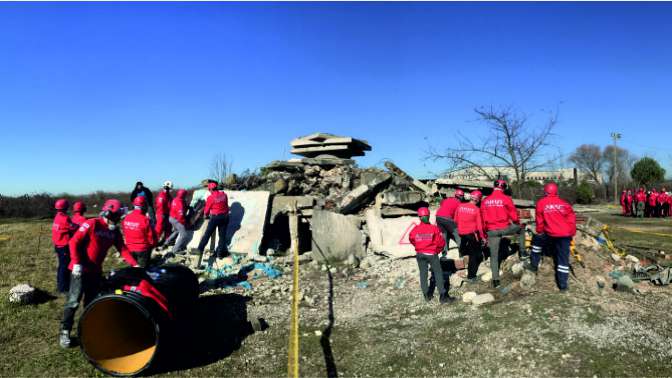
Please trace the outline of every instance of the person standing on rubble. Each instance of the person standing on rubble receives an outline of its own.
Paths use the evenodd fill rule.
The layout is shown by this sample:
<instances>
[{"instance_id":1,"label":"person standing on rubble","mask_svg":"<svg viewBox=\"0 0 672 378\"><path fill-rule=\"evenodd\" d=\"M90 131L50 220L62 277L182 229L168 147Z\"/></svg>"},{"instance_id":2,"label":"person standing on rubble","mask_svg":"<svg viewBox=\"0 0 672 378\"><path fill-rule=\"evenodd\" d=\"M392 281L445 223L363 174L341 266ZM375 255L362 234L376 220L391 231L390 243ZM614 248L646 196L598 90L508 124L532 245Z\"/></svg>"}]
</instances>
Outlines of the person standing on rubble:
<instances>
[{"instance_id":1,"label":"person standing on rubble","mask_svg":"<svg viewBox=\"0 0 672 378\"><path fill-rule=\"evenodd\" d=\"M409 241L415 247L416 253L416 260L419 268L420 286L425 300L429 302L434 294L429 291L428 280L428 268L431 268L432 273L432 277L438 287L440 295L439 299L440 303L447 303L455 300L449 296L444 282L443 273L438 255L442 252L446 243L443 237L442 232L437 226L431 224L429 220L430 213L428 208L424 207L417 210L421 223L415 226L409 233Z\"/></svg>"},{"instance_id":2,"label":"person standing on rubble","mask_svg":"<svg viewBox=\"0 0 672 378\"><path fill-rule=\"evenodd\" d=\"M176 194L176 198L172 200L170 210L170 216L169 220L172 226L173 230L172 234L170 235L165 244L168 245L174 241L175 243L172 250L173 254L183 253L186 246L186 242L189 240L188 237L186 214L186 197L187 191L184 189L179 189Z\"/></svg>"},{"instance_id":3,"label":"person standing on rubble","mask_svg":"<svg viewBox=\"0 0 672 378\"><path fill-rule=\"evenodd\" d=\"M477 283L477 278L476 274L479 266L483 259L483 255L481 246L486 243L486 236L483 228L483 224L480 210L477 206L481 199L482 195L480 191L476 190L470 193L469 201L461 203L457 208L455 212L455 220L460 238L460 243L459 250L460 256L467 256L468 260L467 265L467 282L472 283Z\"/></svg>"},{"instance_id":4,"label":"person standing on rubble","mask_svg":"<svg viewBox=\"0 0 672 378\"><path fill-rule=\"evenodd\" d=\"M144 186L143 182L137 181L135 186L130 196L130 201L132 204L137 196L143 196L146 198L147 208L147 213L153 223L155 220L154 207L153 209L154 200L152 192L148 188Z\"/></svg>"},{"instance_id":5,"label":"person standing on rubble","mask_svg":"<svg viewBox=\"0 0 672 378\"><path fill-rule=\"evenodd\" d=\"M197 253L202 257L206 245L210 239L216 228L218 232L218 237L217 246L214 253L217 258L222 258L229 255L228 249L226 243L226 231L229 220L229 213L228 196L222 191L218 190L218 184L213 182L208 184L208 188L211 194L206 201L204 212L205 219L209 219L207 227L199 243Z\"/></svg>"},{"instance_id":6,"label":"person standing on rubble","mask_svg":"<svg viewBox=\"0 0 672 378\"><path fill-rule=\"evenodd\" d=\"M71 346L70 332L74 323L75 314L79 306L80 301L84 298L84 306L88 305L99 293L102 280L102 266L110 246L115 246L125 261L131 266L138 266L137 262L129 251L117 226L123 213L120 202L115 199L109 199L103 205L100 217L87 220L75 233L69 242L71 280L69 290L64 308L63 318L59 335L59 345L65 349Z\"/></svg>"},{"instance_id":7,"label":"person standing on rubble","mask_svg":"<svg viewBox=\"0 0 672 378\"><path fill-rule=\"evenodd\" d=\"M158 245L162 245L171 233L169 219L170 206L172 199L170 192L173 186L172 181L165 181L162 189L157 196L155 205L156 213L156 220L155 231L159 240Z\"/></svg>"},{"instance_id":8,"label":"person standing on rubble","mask_svg":"<svg viewBox=\"0 0 672 378\"><path fill-rule=\"evenodd\" d=\"M57 276L57 289L59 293L67 293L69 288L70 280L70 271L67 269L70 262L70 255L68 245L71 237L78 227L71 219L67 213L69 206L69 202L65 199L58 199L55 203L56 214L53 221L52 228L52 241L54 245L54 250L58 259Z\"/></svg>"},{"instance_id":9,"label":"person standing on rubble","mask_svg":"<svg viewBox=\"0 0 672 378\"><path fill-rule=\"evenodd\" d=\"M78 227L82 225L87 219L84 215L87 209L86 210L86 206L82 201L78 201L73 204L73 211L72 222L78 226Z\"/></svg>"},{"instance_id":10,"label":"person standing on rubble","mask_svg":"<svg viewBox=\"0 0 672 378\"><path fill-rule=\"evenodd\" d=\"M532 272L537 272L544 247L549 246L552 250L554 259L556 283L560 291L568 291L568 281L570 269L569 257L571 240L576 233L576 217L571 205L558 197L558 185L552 182L544 186L545 197L537 202L535 213L536 219L536 234L533 239L533 245L529 268Z\"/></svg>"},{"instance_id":11,"label":"person standing on rubble","mask_svg":"<svg viewBox=\"0 0 672 378\"><path fill-rule=\"evenodd\" d=\"M493 186L493 192L482 201L481 206L481 213L484 223L484 227L487 235L490 254L490 262L492 274L492 287L498 287L500 283L499 278L499 272L500 260L499 249L501 238L507 236L518 236L519 240L519 257L523 257L523 250L525 247L525 227L521 225L517 211L511 198L504 193L508 186L505 180L496 180Z\"/></svg>"},{"instance_id":12,"label":"person standing on rubble","mask_svg":"<svg viewBox=\"0 0 672 378\"><path fill-rule=\"evenodd\" d=\"M458 246L460 245L460 238L454 218L456 209L464 199L464 192L460 189L455 189L454 197L443 199L436 213L436 223L443 233L444 240L446 241L443 253L447 252L448 246L448 240L449 238L453 239Z\"/></svg>"},{"instance_id":13,"label":"person standing on rubble","mask_svg":"<svg viewBox=\"0 0 672 378\"><path fill-rule=\"evenodd\" d=\"M147 211L147 201L145 196L137 196L133 201L134 210L123 219L122 224L122 231L125 242L131 254L142 268L146 268L150 260L152 248L156 246L157 239L155 231L151 224Z\"/></svg>"},{"instance_id":14,"label":"person standing on rubble","mask_svg":"<svg viewBox=\"0 0 672 378\"><path fill-rule=\"evenodd\" d=\"M201 188L197 189L193 192L191 201L190 201L187 218L190 225L195 229L199 228L200 220L201 220L206 200L210 195L210 191L208 190L208 186L211 182L216 184L216 181L209 179L205 179L201 181Z\"/></svg>"}]
</instances>

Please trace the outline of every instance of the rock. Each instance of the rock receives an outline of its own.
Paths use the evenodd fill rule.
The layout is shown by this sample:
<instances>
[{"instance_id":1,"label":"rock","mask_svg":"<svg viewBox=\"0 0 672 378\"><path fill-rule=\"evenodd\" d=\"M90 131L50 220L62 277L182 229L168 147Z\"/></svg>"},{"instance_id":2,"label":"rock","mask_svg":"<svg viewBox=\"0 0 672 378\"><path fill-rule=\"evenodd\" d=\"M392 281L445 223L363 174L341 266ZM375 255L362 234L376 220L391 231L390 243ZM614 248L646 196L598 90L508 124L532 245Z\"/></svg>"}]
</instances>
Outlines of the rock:
<instances>
[{"instance_id":1,"label":"rock","mask_svg":"<svg viewBox=\"0 0 672 378\"><path fill-rule=\"evenodd\" d=\"M512 265L511 270L512 274L515 278L519 278L522 277L524 270L524 263L522 262L515 263L517 264Z\"/></svg>"},{"instance_id":2,"label":"rock","mask_svg":"<svg viewBox=\"0 0 672 378\"><path fill-rule=\"evenodd\" d=\"M284 193L287 191L288 185L287 181L282 178L276 180L273 185L273 194L279 194Z\"/></svg>"},{"instance_id":3,"label":"rock","mask_svg":"<svg viewBox=\"0 0 672 378\"><path fill-rule=\"evenodd\" d=\"M453 288L458 288L462 286L464 279L457 274L451 274L449 280L450 278L450 287Z\"/></svg>"},{"instance_id":4,"label":"rock","mask_svg":"<svg viewBox=\"0 0 672 378\"><path fill-rule=\"evenodd\" d=\"M314 210L311 223L312 233L312 251L317 259L332 262L346 260L350 254L360 257L365 256L365 252L362 234L360 231L360 218L352 215L349 216L323 210Z\"/></svg>"},{"instance_id":5,"label":"rock","mask_svg":"<svg viewBox=\"0 0 672 378\"><path fill-rule=\"evenodd\" d=\"M269 256L274 256L275 254L275 250L272 248L268 248L266 252L266 255Z\"/></svg>"},{"instance_id":6,"label":"rock","mask_svg":"<svg viewBox=\"0 0 672 378\"><path fill-rule=\"evenodd\" d=\"M268 258L265 256L256 254L252 256L252 260L256 262L260 262L265 263L263 262L268 262Z\"/></svg>"},{"instance_id":7,"label":"rock","mask_svg":"<svg viewBox=\"0 0 672 378\"><path fill-rule=\"evenodd\" d=\"M337 271L338 271L336 267L331 267L329 270L330 273L333 274L337 273Z\"/></svg>"},{"instance_id":8,"label":"rock","mask_svg":"<svg viewBox=\"0 0 672 378\"><path fill-rule=\"evenodd\" d=\"M35 288L27 284L20 284L13 287L9 290L9 299L10 303L24 304L28 304L32 303L35 295Z\"/></svg>"},{"instance_id":9,"label":"rock","mask_svg":"<svg viewBox=\"0 0 672 378\"><path fill-rule=\"evenodd\" d=\"M640 260L636 257L632 255L626 255L625 258L625 260L638 264L640 263Z\"/></svg>"},{"instance_id":10,"label":"rock","mask_svg":"<svg viewBox=\"0 0 672 378\"><path fill-rule=\"evenodd\" d=\"M489 260L486 262L484 262L479 265L479 267L477 271L477 276L481 276L491 271L489 267Z\"/></svg>"},{"instance_id":11,"label":"rock","mask_svg":"<svg viewBox=\"0 0 672 378\"><path fill-rule=\"evenodd\" d=\"M359 260L355 255L351 254L350 254L347 259L346 261L347 265L348 265L355 268L359 266Z\"/></svg>"},{"instance_id":12,"label":"rock","mask_svg":"<svg viewBox=\"0 0 672 378\"><path fill-rule=\"evenodd\" d=\"M620 256L619 256L616 254L612 253L611 256L612 260L615 262L619 262L621 260Z\"/></svg>"},{"instance_id":13,"label":"rock","mask_svg":"<svg viewBox=\"0 0 672 378\"><path fill-rule=\"evenodd\" d=\"M520 282L521 287L528 289L533 288L536 282L536 274L533 273L526 270L525 270L522 275Z\"/></svg>"},{"instance_id":14,"label":"rock","mask_svg":"<svg viewBox=\"0 0 672 378\"><path fill-rule=\"evenodd\" d=\"M322 336L322 332L319 330L317 330L314 332L315 336Z\"/></svg>"},{"instance_id":15,"label":"rock","mask_svg":"<svg viewBox=\"0 0 672 378\"><path fill-rule=\"evenodd\" d=\"M327 266L323 264L321 267L321 271L326 272L327 270Z\"/></svg>"},{"instance_id":16,"label":"rock","mask_svg":"<svg viewBox=\"0 0 672 378\"><path fill-rule=\"evenodd\" d=\"M606 281L604 277L600 276L596 276L595 278L597 287L600 289L604 288L606 285Z\"/></svg>"},{"instance_id":17,"label":"rock","mask_svg":"<svg viewBox=\"0 0 672 378\"><path fill-rule=\"evenodd\" d=\"M232 257L223 257L225 258L217 259L217 263L220 265L234 265L234 261Z\"/></svg>"},{"instance_id":18,"label":"rock","mask_svg":"<svg viewBox=\"0 0 672 378\"><path fill-rule=\"evenodd\" d=\"M623 275L619 277L618 278L614 284L614 288L615 290L624 291L630 291L634 288L635 284L629 275Z\"/></svg>"},{"instance_id":19,"label":"rock","mask_svg":"<svg viewBox=\"0 0 672 378\"><path fill-rule=\"evenodd\" d=\"M481 280L484 282L488 282L492 280L492 274L491 270L488 269L481 277ZM500 276L500 278L503 274L504 273L500 270L499 274Z\"/></svg>"},{"instance_id":20,"label":"rock","mask_svg":"<svg viewBox=\"0 0 672 378\"><path fill-rule=\"evenodd\" d=\"M359 265L359 268L363 269L367 269L371 267L370 260L368 258L364 258Z\"/></svg>"},{"instance_id":21,"label":"rock","mask_svg":"<svg viewBox=\"0 0 672 378\"><path fill-rule=\"evenodd\" d=\"M473 297L471 303L476 306L492 302L495 300L494 296L490 293L485 293L483 294L477 295Z\"/></svg>"},{"instance_id":22,"label":"rock","mask_svg":"<svg viewBox=\"0 0 672 378\"><path fill-rule=\"evenodd\" d=\"M459 250L455 249L449 249L446 256L447 256L448 259L459 260L460 258L459 254Z\"/></svg>"},{"instance_id":23,"label":"rock","mask_svg":"<svg viewBox=\"0 0 672 378\"><path fill-rule=\"evenodd\" d=\"M470 291L472 292L465 292L462 296L462 301L465 303L471 303L474 298L478 295L476 292Z\"/></svg>"}]
</instances>

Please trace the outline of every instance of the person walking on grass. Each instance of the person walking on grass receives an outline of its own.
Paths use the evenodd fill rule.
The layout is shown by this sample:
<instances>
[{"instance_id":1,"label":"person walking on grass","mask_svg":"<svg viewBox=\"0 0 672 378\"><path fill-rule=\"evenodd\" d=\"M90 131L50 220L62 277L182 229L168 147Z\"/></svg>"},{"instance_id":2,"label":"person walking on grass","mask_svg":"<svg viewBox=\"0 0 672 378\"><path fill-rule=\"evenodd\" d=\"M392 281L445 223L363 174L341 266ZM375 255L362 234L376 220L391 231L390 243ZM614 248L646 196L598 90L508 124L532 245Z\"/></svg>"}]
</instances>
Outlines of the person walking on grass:
<instances>
[{"instance_id":1,"label":"person walking on grass","mask_svg":"<svg viewBox=\"0 0 672 378\"><path fill-rule=\"evenodd\" d=\"M71 237L78 227L71 219L67 213L69 206L69 202L65 199L60 199L55 202L55 208L57 212L52 223L52 241L54 245L54 250L58 259L57 275L56 279L57 283L57 289L59 293L67 293L70 285L70 271L67 269L70 262L70 255L68 245Z\"/></svg>"}]
</instances>

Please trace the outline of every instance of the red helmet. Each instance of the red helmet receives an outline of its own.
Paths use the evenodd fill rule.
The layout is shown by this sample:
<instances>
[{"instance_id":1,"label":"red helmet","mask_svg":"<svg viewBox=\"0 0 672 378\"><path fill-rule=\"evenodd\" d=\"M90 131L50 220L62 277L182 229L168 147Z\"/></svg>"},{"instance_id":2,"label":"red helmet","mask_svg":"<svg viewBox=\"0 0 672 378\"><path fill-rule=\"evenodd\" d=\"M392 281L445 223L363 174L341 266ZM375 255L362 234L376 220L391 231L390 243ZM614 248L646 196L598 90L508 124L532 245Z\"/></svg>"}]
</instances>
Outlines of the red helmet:
<instances>
[{"instance_id":1,"label":"red helmet","mask_svg":"<svg viewBox=\"0 0 672 378\"><path fill-rule=\"evenodd\" d=\"M133 204L134 206L143 208L147 206L147 198L146 200L145 196L136 196L134 200L133 199Z\"/></svg>"},{"instance_id":2,"label":"red helmet","mask_svg":"<svg viewBox=\"0 0 672 378\"><path fill-rule=\"evenodd\" d=\"M557 195L558 191L558 187L556 183L552 182L548 182L550 183L545 184L544 189L544 193L548 196L552 196Z\"/></svg>"},{"instance_id":3,"label":"red helmet","mask_svg":"<svg viewBox=\"0 0 672 378\"><path fill-rule=\"evenodd\" d=\"M426 207L422 207L418 209L418 215L419 217L423 217L430 216L430 212L428 208Z\"/></svg>"},{"instance_id":4,"label":"red helmet","mask_svg":"<svg viewBox=\"0 0 672 378\"><path fill-rule=\"evenodd\" d=\"M464 196L464 191L460 189L456 189L454 195L455 198L462 199Z\"/></svg>"},{"instance_id":5,"label":"red helmet","mask_svg":"<svg viewBox=\"0 0 672 378\"><path fill-rule=\"evenodd\" d=\"M176 194L176 195L178 198L182 198L186 196L187 192L185 189L179 189Z\"/></svg>"},{"instance_id":6,"label":"red helmet","mask_svg":"<svg viewBox=\"0 0 672 378\"><path fill-rule=\"evenodd\" d=\"M55 206L54 206L56 210L66 211L69 207L69 201L66 199L59 199L55 202Z\"/></svg>"},{"instance_id":7,"label":"red helmet","mask_svg":"<svg viewBox=\"0 0 672 378\"><path fill-rule=\"evenodd\" d=\"M83 202L79 201L78 201L73 204L73 211L76 212L82 213L86 212L86 206Z\"/></svg>"},{"instance_id":8,"label":"red helmet","mask_svg":"<svg viewBox=\"0 0 672 378\"><path fill-rule=\"evenodd\" d=\"M507 181L499 179L495 181L493 185L494 188L499 188L503 190L506 190L508 187Z\"/></svg>"},{"instance_id":9,"label":"red helmet","mask_svg":"<svg viewBox=\"0 0 672 378\"><path fill-rule=\"evenodd\" d=\"M113 221L118 221L121 216L121 204L119 200L115 199L108 199L104 204L102 208L102 216Z\"/></svg>"},{"instance_id":10,"label":"red helmet","mask_svg":"<svg viewBox=\"0 0 672 378\"><path fill-rule=\"evenodd\" d=\"M212 191L213 190L217 189L218 184L214 182L212 182L208 184L208 190Z\"/></svg>"},{"instance_id":11,"label":"red helmet","mask_svg":"<svg viewBox=\"0 0 672 378\"><path fill-rule=\"evenodd\" d=\"M473 200L480 201L482 198L482 194L479 190L475 190L471 192L470 193L471 199L475 199Z\"/></svg>"}]
</instances>

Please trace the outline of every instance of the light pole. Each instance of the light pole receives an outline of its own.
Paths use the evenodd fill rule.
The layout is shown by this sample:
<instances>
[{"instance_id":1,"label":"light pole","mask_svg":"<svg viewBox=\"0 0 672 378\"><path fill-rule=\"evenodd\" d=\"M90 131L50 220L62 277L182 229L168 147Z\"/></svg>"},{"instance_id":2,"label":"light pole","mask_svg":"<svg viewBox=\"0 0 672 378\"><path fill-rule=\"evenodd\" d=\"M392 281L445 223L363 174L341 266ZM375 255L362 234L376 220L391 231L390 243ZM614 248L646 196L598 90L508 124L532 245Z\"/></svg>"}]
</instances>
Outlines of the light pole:
<instances>
[{"instance_id":1,"label":"light pole","mask_svg":"<svg viewBox=\"0 0 672 378\"><path fill-rule=\"evenodd\" d=\"M618 162L617 141L621 138L621 134L617 132L612 132L611 135L613 142L614 151L613 153L614 185L614 199L616 204L619 204L618 189L617 184L618 186L618 165L617 167Z\"/></svg>"}]
</instances>

